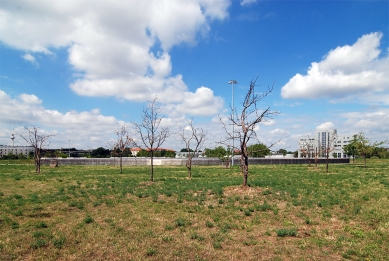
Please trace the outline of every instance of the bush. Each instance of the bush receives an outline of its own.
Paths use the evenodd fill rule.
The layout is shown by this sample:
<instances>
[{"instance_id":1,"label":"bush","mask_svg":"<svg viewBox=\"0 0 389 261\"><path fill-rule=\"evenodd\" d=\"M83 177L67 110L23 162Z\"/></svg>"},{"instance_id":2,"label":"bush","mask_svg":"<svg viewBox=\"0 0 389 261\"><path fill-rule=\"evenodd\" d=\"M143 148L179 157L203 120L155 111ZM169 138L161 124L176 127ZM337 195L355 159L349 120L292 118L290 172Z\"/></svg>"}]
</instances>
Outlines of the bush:
<instances>
[{"instance_id":1,"label":"bush","mask_svg":"<svg viewBox=\"0 0 389 261\"><path fill-rule=\"evenodd\" d=\"M83 219L84 223L86 223L87 224L95 222L94 221L94 219L92 217L88 216L85 218L84 217L84 221Z\"/></svg>"},{"instance_id":2,"label":"bush","mask_svg":"<svg viewBox=\"0 0 389 261\"><path fill-rule=\"evenodd\" d=\"M282 237L293 236L297 236L297 230L296 228L286 229L288 228L283 228L276 231L277 236Z\"/></svg>"}]
</instances>

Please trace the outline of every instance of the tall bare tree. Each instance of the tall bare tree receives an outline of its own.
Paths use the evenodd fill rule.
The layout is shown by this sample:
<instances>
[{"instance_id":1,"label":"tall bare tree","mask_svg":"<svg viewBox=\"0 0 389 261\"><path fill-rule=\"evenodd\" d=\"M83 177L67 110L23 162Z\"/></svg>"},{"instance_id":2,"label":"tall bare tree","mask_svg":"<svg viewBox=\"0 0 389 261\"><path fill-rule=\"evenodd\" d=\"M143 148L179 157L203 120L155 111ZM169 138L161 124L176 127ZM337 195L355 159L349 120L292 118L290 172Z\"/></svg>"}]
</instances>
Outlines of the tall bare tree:
<instances>
[{"instance_id":1,"label":"tall bare tree","mask_svg":"<svg viewBox=\"0 0 389 261\"><path fill-rule=\"evenodd\" d=\"M316 158L315 151L314 140L308 132L307 131L304 144L302 144L302 148L300 150L304 157L305 156L308 160L309 166L311 166L311 159L315 156Z\"/></svg>"},{"instance_id":2,"label":"tall bare tree","mask_svg":"<svg viewBox=\"0 0 389 261\"><path fill-rule=\"evenodd\" d=\"M124 123L118 130L115 130L115 134L117 135L117 138L114 143L113 149L114 151L119 153L120 159L119 163L120 169L120 173L122 173L122 161L123 153L127 148L131 148L134 144L134 139L130 136L128 128Z\"/></svg>"},{"instance_id":3,"label":"tall bare tree","mask_svg":"<svg viewBox=\"0 0 389 261\"><path fill-rule=\"evenodd\" d=\"M228 121L236 127L233 133L228 130L226 125L219 116L220 121L223 125L224 129L227 134L227 140L220 142L225 143L229 140L234 139L238 139L241 153L240 165L243 176L243 186L247 186L249 170L249 153L247 146L251 139L255 139L259 141L255 130L257 125L261 122L267 121L267 120L272 118L280 112L272 110L268 107L263 110L258 109L259 102L272 92L274 84L262 93L261 94L255 93L256 82L258 77L250 82L250 86L243 101L241 112L238 114L234 108L231 108L232 114L228 117ZM268 148L272 147L276 143L272 143ZM233 117L232 113L236 113L236 117Z\"/></svg>"},{"instance_id":4,"label":"tall bare tree","mask_svg":"<svg viewBox=\"0 0 389 261\"><path fill-rule=\"evenodd\" d=\"M134 140L135 146L142 148L146 148L150 153L151 164L150 173L150 181L153 182L154 180L154 169L153 160L155 151L163 144L170 135L169 127L161 127L162 116L160 118L161 108L157 106L157 96L152 101L148 102L147 107L143 109L142 122L140 123L133 123L135 128L136 133L140 140Z\"/></svg>"},{"instance_id":5,"label":"tall bare tree","mask_svg":"<svg viewBox=\"0 0 389 261\"><path fill-rule=\"evenodd\" d=\"M201 128L195 128L194 123L193 125L193 120L188 120L188 124L185 128L181 128L181 133L180 131L179 135L181 139L184 143L187 151L187 159L186 166L188 170L188 177L191 178L192 176L192 162L193 156L194 158L197 152L197 155L202 147L203 147L206 140L206 135L203 129Z\"/></svg>"},{"instance_id":6,"label":"tall bare tree","mask_svg":"<svg viewBox=\"0 0 389 261\"><path fill-rule=\"evenodd\" d=\"M328 131L322 132L323 134L324 132L327 137L326 138L326 143L319 146L321 149L322 153L321 153L326 159L326 171L328 174L329 170L329 158L331 154L331 153L335 148L335 146L334 146L337 139L337 135L334 129L332 132Z\"/></svg>"},{"instance_id":7,"label":"tall bare tree","mask_svg":"<svg viewBox=\"0 0 389 261\"><path fill-rule=\"evenodd\" d=\"M34 159L36 171L39 174L41 170L41 152L43 147L49 145L48 140L51 137L56 135L50 134L45 134L47 135L40 134L38 133L39 129L39 127L31 125L32 126L25 125L24 128L27 133L17 133L20 137L26 141L30 146L34 147Z\"/></svg>"}]
</instances>

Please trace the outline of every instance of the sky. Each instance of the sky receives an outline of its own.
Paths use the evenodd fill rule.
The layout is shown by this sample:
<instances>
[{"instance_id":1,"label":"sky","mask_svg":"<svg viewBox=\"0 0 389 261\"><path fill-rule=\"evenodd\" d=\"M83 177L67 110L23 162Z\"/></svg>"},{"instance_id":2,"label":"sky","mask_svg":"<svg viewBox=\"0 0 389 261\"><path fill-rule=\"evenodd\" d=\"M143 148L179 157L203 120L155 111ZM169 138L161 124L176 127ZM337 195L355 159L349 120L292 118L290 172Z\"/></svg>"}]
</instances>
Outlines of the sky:
<instances>
[{"instance_id":1,"label":"sky","mask_svg":"<svg viewBox=\"0 0 389 261\"><path fill-rule=\"evenodd\" d=\"M115 131L125 124L132 131L132 123L140 123L143 109L156 97L163 119L161 125L170 128L171 135L162 147L178 150L185 147L178 134L191 119L197 128L203 128L207 134L206 147L213 148L227 136L219 120L230 116L232 101L238 113L251 81L256 78L256 93L261 94L273 85L273 91L257 104L260 111L269 107L280 114L257 125L257 135L260 142L270 144L277 142L273 149L297 150L297 138L320 129L337 129L339 134L352 134L363 132L372 142L389 140L389 1L371 0L314 0L310 1L244 0L135 0L119 1L85 0L49 1L14 0L0 2L0 145L12 145L11 132L25 134L24 126L36 125L42 134L53 134L47 148L64 148L91 149L110 146L115 138ZM14 145L27 145L17 134ZM238 84L228 84L229 80L236 80Z\"/></svg>"}]
</instances>

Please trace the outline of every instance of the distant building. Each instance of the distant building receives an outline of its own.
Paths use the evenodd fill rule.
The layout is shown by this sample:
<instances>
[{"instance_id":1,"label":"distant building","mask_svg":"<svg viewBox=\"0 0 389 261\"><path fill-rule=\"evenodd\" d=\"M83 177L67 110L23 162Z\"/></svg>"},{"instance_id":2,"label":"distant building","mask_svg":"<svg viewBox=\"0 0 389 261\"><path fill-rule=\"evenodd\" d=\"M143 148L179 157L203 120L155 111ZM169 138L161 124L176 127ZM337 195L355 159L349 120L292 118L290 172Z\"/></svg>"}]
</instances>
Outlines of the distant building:
<instances>
[{"instance_id":1,"label":"distant building","mask_svg":"<svg viewBox=\"0 0 389 261\"><path fill-rule=\"evenodd\" d=\"M292 154L281 155L283 154L279 155L266 155L265 158L294 158L294 155Z\"/></svg>"},{"instance_id":2,"label":"distant building","mask_svg":"<svg viewBox=\"0 0 389 261\"><path fill-rule=\"evenodd\" d=\"M0 158L1 158L10 154L19 155L22 153L23 155L27 157L28 156L30 152L34 152L34 147L30 146L16 146L0 145Z\"/></svg>"},{"instance_id":3,"label":"distant building","mask_svg":"<svg viewBox=\"0 0 389 261\"><path fill-rule=\"evenodd\" d=\"M139 148L132 148L130 149L132 156L136 157L134 156L138 156L136 155L143 149Z\"/></svg>"},{"instance_id":4,"label":"distant building","mask_svg":"<svg viewBox=\"0 0 389 261\"><path fill-rule=\"evenodd\" d=\"M314 158L317 151L319 157L325 157L325 151L327 147L330 150L329 155L330 158L348 158L350 155L345 154L343 150L344 146L348 145L353 139L354 135L352 134L342 135L338 134L336 129L328 131L315 131L314 137L309 135L303 136L298 139L298 158L309 157Z\"/></svg>"},{"instance_id":5,"label":"distant building","mask_svg":"<svg viewBox=\"0 0 389 261\"><path fill-rule=\"evenodd\" d=\"M202 151L192 152L194 151L190 152L184 151L186 152L180 152L176 153L176 158L187 158L189 153L195 158L202 157L202 153L203 153Z\"/></svg>"}]
</instances>

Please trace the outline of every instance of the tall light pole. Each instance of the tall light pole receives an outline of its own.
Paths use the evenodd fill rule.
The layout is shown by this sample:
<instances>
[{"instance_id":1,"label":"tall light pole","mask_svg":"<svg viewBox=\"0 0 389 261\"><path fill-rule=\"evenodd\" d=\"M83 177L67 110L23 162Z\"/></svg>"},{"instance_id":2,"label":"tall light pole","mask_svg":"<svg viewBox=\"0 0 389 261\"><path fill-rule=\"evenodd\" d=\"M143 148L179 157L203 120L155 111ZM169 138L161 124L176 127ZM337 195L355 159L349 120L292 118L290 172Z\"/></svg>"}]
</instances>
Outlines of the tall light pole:
<instances>
[{"instance_id":1,"label":"tall light pole","mask_svg":"<svg viewBox=\"0 0 389 261\"><path fill-rule=\"evenodd\" d=\"M237 84L237 81L235 80L231 80L227 83L230 84L232 84L232 122L233 120L232 125L232 157L231 166L234 166L234 124L234 112L235 114L234 107L234 84Z\"/></svg>"},{"instance_id":2,"label":"tall light pole","mask_svg":"<svg viewBox=\"0 0 389 261\"><path fill-rule=\"evenodd\" d=\"M70 138L69 140L69 158L70 156Z\"/></svg>"}]
</instances>

